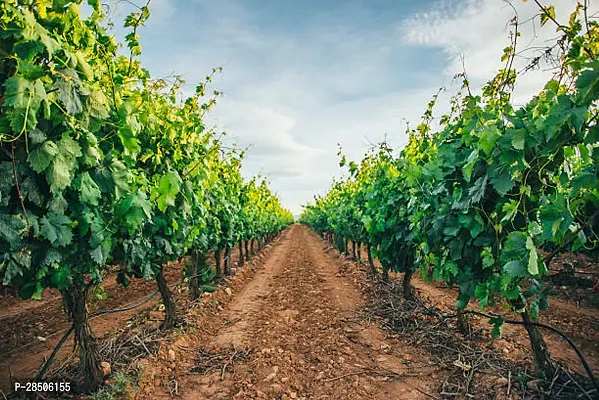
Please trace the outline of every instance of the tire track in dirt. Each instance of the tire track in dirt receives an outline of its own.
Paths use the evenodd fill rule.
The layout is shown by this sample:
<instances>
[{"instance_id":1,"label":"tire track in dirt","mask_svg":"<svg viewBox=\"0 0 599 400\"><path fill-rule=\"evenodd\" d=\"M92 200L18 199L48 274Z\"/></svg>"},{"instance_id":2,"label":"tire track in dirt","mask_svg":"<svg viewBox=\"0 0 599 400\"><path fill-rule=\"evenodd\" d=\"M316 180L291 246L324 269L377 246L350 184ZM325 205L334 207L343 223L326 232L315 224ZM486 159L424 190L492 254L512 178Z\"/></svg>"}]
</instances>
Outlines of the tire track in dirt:
<instances>
[{"instance_id":1,"label":"tire track in dirt","mask_svg":"<svg viewBox=\"0 0 599 400\"><path fill-rule=\"evenodd\" d=\"M362 321L359 309L363 301L360 292L351 280L339 274L340 264L324 252L322 241L304 227L296 225L292 227L284 239L272 252L254 278L241 290L220 317L224 321L221 327L204 340L205 347L214 353L234 345L235 351L247 348L251 349L249 361L235 364L233 374L219 369L211 373L186 377L184 387L180 386L183 399L244 399L248 398L269 399L427 399L438 385L439 377L422 350L388 341L379 326Z\"/></svg>"}]
</instances>

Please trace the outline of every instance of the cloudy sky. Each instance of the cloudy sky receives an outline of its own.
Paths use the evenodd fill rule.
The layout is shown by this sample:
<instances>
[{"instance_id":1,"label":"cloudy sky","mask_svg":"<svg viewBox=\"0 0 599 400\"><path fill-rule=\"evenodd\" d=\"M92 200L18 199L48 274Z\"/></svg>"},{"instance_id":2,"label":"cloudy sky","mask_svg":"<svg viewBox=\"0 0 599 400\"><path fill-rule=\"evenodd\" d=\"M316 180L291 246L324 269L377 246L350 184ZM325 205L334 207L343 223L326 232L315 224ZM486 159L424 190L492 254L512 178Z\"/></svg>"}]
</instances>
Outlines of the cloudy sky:
<instances>
[{"instance_id":1,"label":"cloudy sky","mask_svg":"<svg viewBox=\"0 0 599 400\"><path fill-rule=\"evenodd\" d=\"M246 176L260 173L268 178L286 206L296 214L317 193L324 194L335 176L342 175L337 156L339 143L350 159L359 159L369 145L385 138L398 149L405 143L406 121L416 125L430 98L442 87L446 88L438 108L438 115L446 110L448 97L459 89L451 78L464 67L474 86L479 87L500 68L502 49L509 44L510 20L514 15L512 7L502 0L204 0L151 0L152 17L140 32L143 51L142 60L155 78L180 73L188 83L190 92L214 67L223 66L225 71L214 79L213 88L225 92L207 122L228 132L227 141L249 148L244 168ZM556 35L554 26L549 24L541 29L538 19L528 22L538 11L534 1L512 0L522 25L521 49L528 48L515 63L519 69L535 54L534 47L546 45ZM526 74L517 89L515 101L523 102L542 87L548 72L541 69ZM557 14L564 22L575 4L572 0L555 0ZM124 1L117 8L115 18L131 9Z\"/></svg>"}]
</instances>

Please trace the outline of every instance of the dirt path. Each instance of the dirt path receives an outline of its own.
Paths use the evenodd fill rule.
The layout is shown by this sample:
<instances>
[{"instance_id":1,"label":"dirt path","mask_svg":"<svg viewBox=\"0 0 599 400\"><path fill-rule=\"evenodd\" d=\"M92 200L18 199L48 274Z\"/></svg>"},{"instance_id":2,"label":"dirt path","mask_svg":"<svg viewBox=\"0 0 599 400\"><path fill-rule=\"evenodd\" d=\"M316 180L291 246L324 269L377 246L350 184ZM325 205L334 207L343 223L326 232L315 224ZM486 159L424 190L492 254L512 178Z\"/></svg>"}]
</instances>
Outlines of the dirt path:
<instances>
[{"instance_id":1,"label":"dirt path","mask_svg":"<svg viewBox=\"0 0 599 400\"><path fill-rule=\"evenodd\" d=\"M305 228L295 225L275 246L249 282L245 283L223 311L202 323L205 328L199 339L197 334L186 334L173 344L178 356L164 371L168 376L169 383L176 382L177 393L184 399L260 398L308 399L427 399L437 386L438 373L421 350L404 346L399 343L387 340L383 331L376 325L360 320L358 310L362 304L361 292L353 281L339 274L339 263L325 252L322 242ZM212 371L199 368L197 364L217 367ZM239 360L235 357L240 353L246 355ZM191 349L188 343L198 340ZM217 359L224 359L222 368ZM160 395L154 391L151 396Z\"/></svg>"}]
</instances>

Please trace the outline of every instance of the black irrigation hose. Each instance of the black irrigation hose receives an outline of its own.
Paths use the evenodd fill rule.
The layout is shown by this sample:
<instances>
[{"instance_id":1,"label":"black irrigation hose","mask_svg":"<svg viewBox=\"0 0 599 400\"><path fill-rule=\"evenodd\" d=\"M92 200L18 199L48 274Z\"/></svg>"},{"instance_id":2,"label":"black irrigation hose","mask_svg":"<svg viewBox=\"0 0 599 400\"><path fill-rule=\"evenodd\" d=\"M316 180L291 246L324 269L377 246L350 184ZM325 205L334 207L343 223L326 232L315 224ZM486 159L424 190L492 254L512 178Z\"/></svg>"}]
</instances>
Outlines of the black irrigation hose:
<instances>
[{"instance_id":1,"label":"black irrigation hose","mask_svg":"<svg viewBox=\"0 0 599 400\"><path fill-rule=\"evenodd\" d=\"M56 355L66 340L74 330L74 326L72 325L65 333L59 342L58 342L49 358L45 361L36 377L36 381L40 381L43 377L52 363ZM147 303L159 293L159 290L156 291L139 303L125 308L106 310L98 311L90 314L88 318L89 319L102 315L129 311L139 307ZM172 287L176 287L183 283L188 279L202 275L203 272L185 278L176 283L168 286ZM231 257L232 253L223 259L225 260L230 257ZM272 243L278 236L271 241Z\"/></svg>"},{"instance_id":2,"label":"black irrigation hose","mask_svg":"<svg viewBox=\"0 0 599 400\"><path fill-rule=\"evenodd\" d=\"M567 341L570 346L571 346L578 356L588 376L592 382L596 390L599 392L599 384L596 379L589 365L584 357L582 353L579 349L574 343L567 335L556 328L546 324L538 322L527 322L515 320L503 320L504 323L527 326L528 325L544 328L553 332L557 334ZM463 313L466 314L473 314L482 316L488 318L495 318L500 316L489 314L484 313L472 310L468 310Z\"/></svg>"},{"instance_id":3,"label":"black irrigation hose","mask_svg":"<svg viewBox=\"0 0 599 400\"><path fill-rule=\"evenodd\" d=\"M599 391L599 385L588 363L579 349L568 336L556 328L546 324L538 322L531 322L525 323L524 321L512 320L503 320L503 322L509 324L522 325L526 326L527 325L535 326L547 329L557 334L567 341L570 346L571 346L578 356L587 374L598 393ZM415 298L425 309L430 315L440 317L441 320L456 318L459 314L453 314L445 315L437 312L433 309L430 308L417 297ZM465 314L473 314L489 318L496 318L502 316L479 312L474 310L467 310L462 313ZM380 281L390 286L387 282Z\"/></svg>"},{"instance_id":4,"label":"black irrigation hose","mask_svg":"<svg viewBox=\"0 0 599 400\"><path fill-rule=\"evenodd\" d=\"M48 359L44 363L35 379L36 381L40 381L53 361L54 358L58 351L62 346L66 340L74 330L74 326L72 325L65 333L61 339L55 347L52 353Z\"/></svg>"},{"instance_id":5,"label":"black irrigation hose","mask_svg":"<svg viewBox=\"0 0 599 400\"><path fill-rule=\"evenodd\" d=\"M52 363L55 356L66 340L74 330L74 326L72 325L65 333L61 339L55 347L52 353L49 358L45 361L36 377L36 381L40 381L45 374ZM104 310L96 312L89 314L88 320L101 315L116 313L129 311L133 309L137 308L145 304L153 299L159 292L159 290L157 290L142 301L138 303L128 307L118 309ZM171 286L175 287L179 285L186 280L182 280ZM195 275L199 276L200 274ZM193 278L194 276L189 277Z\"/></svg>"},{"instance_id":6,"label":"black irrigation hose","mask_svg":"<svg viewBox=\"0 0 599 400\"><path fill-rule=\"evenodd\" d=\"M65 333L61 339L55 347L52 353L49 358L45 361L36 378L37 381L40 381L53 361L55 356L66 340L74 330L74 326L72 325ZM139 307L145 304L153 299L160 291L157 290L141 302L137 304L127 307L119 309L104 310L96 312L90 314L88 318L90 320L95 317L102 315L114 313L125 312ZM183 281L177 283L179 284L183 282Z\"/></svg>"}]
</instances>

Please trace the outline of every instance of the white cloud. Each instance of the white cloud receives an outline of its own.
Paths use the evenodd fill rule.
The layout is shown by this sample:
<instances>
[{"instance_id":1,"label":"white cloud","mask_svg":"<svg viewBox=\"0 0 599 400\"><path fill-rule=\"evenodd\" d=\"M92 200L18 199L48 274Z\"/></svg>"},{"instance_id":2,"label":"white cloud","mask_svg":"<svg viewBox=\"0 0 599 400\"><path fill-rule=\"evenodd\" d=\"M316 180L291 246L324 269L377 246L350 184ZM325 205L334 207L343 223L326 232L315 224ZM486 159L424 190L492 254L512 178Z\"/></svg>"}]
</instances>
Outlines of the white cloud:
<instances>
[{"instance_id":1,"label":"white cloud","mask_svg":"<svg viewBox=\"0 0 599 400\"><path fill-rule=\"evenodd\" d=\"M496 74L499 69L506 67L500 59L504 48L510 45L510 33L515 29L510 20L517 14L518 30L522 36L518 38L517 50L521 55L514 60L513 66L518 71L523 70L530 62L532 58L542 53L547 46L554 44L558 34L554 23L550 21L544 26L540 26L539 8L534 1L518 1L480 0L451 1L443 0L434 10L414 15L405 20L398 29L406 44L431 47L439 49L449 56L451 60L445 69L444 74L449 77L465 70L474 87L479 88ZM541 63L542 67L530 71L519 78L514 94L514 103L523 104L539 91L552 76L549 66ZM574 10L577 2L573 0L560 0L554 5L557 16L566 24L569 13ZM592 4L588 12L592 13L599 9L596 5Z\"/></svg>"}]
</instances>

